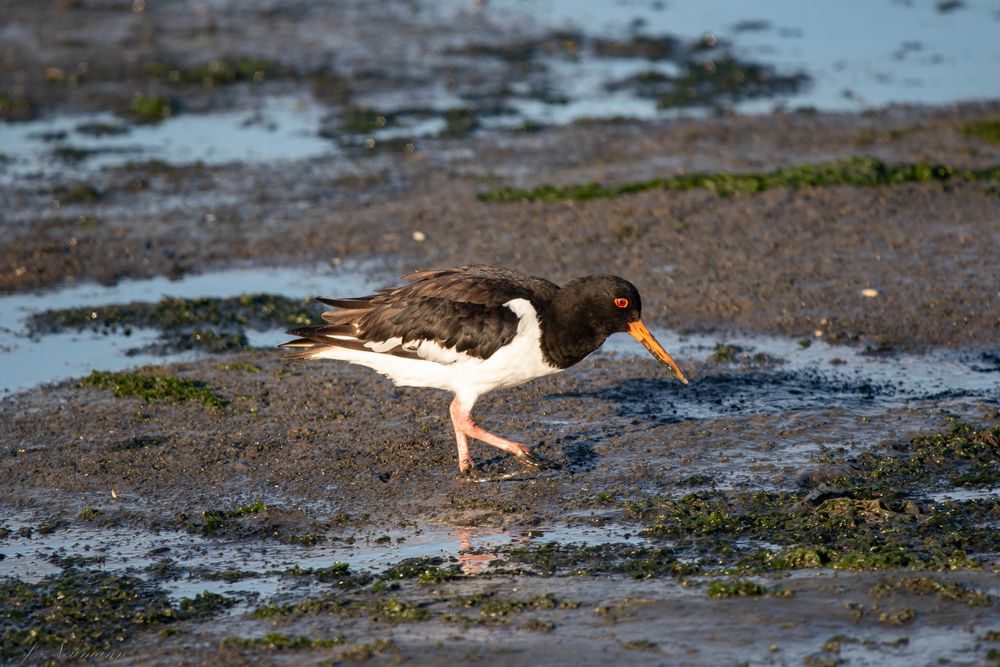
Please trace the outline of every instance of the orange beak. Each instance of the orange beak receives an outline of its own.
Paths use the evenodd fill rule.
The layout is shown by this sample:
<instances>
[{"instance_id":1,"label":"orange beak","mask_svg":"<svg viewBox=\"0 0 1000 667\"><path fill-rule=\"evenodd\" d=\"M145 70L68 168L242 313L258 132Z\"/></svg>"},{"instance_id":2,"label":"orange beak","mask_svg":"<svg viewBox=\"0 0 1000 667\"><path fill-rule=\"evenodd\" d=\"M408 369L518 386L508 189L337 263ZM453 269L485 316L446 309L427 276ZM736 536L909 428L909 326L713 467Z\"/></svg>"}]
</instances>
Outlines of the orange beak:
<instances>
[{"instance_id":1,"label":"orange beak","mask_svg":"<svg viewBox=\"0 0 1000 667\"><path fill-rule=\"evenodd\" d=\"M670 367L678 380L684 384L688 384L688 380L684 375L679 366L670 356L653 336L641 321L635 321L629 324L628 333L635 338L658 359Z\"/></svg>"}]
</instances>

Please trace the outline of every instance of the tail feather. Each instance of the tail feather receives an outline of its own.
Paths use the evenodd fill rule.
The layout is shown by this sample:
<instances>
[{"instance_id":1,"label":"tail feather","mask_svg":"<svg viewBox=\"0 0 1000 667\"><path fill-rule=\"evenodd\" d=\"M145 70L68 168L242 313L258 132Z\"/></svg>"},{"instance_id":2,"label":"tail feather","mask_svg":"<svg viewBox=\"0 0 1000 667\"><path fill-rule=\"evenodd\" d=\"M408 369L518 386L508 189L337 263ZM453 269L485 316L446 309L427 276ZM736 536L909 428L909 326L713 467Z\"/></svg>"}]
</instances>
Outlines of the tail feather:
<instances>
[{"instance_id":1,"label":"tail feather","mask_svg":"<svg viewBox=\"0 0 1000 667\"><path fill-rule=\"evenodd\" d=\"M339 332L340 327L334 327L321 325L290 330L288 334L300 337L282 344L278 347L297 349L297 351L286 358L291 361L310 359L325 351L335 349L344 349L379 354L364 341L353 337L351 332ZM398 346L383 352L393 356L414 359L422 359L415 351Z\"/></svg>"},{"instance_id":2,"label":"tail feather","mask_svg":"<svg viewBox=\"0 0 1000 667\"><path fill-rule=\"evenodd\" d=\"M370 296L350 298L336 298L316 297L319 302L335 307L346 309L365 309L371 307L370 301L377 295L370 295Z\"/></svg>"}]
</instances>

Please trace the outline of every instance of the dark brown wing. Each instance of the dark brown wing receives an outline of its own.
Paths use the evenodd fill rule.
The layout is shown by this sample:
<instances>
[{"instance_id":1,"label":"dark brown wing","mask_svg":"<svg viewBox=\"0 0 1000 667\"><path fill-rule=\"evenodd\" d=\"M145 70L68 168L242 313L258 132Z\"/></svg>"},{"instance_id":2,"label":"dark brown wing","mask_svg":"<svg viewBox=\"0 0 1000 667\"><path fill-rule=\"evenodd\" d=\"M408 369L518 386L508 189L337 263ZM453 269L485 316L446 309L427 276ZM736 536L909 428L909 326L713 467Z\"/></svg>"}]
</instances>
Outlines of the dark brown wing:
<instances>
[{"instance_id":1,"label":"dark brown wing","mask_svg":"<svg viewBox=\"0 0 1000 667\"><path fill-rule=\"evenodd\" d=\"M559 288L550 281L508 269L489 265L471 265L458 268L422 271L409 274L403 278L412 282L401 287L379 290L376 300L380 297L390 299L405 298L440 297L451 301L476 303L491 307L500 306L511 299L524 298L536 303L549 300Z\"/></svg>"},{"instance_id":2,"label":"dark brown wing","mask_svg":"<svg viewBox=\"0 0 1000 667\"><path fill-rule=\"evenodd\" d=\"M301 338L284 345L303 349L296 357L307 358L326 347L346 347L365 350L365 344L376 344L396 340L395 346L379 351L400 356L433 358L434 351L419 347L422 341L433 341L442 347L485 359L512 340L517 331L518 316L503 304L513 299L525 298L537 305L551 298L559 288L551 282L506 269L485 265L475 265L453 269L424 271L405 276L413 282L403 286L379 290L375 295L346 299L319 299L340 309L323 313L327 324L297 329L288 332Z\"/></svg>"}]
</instances>

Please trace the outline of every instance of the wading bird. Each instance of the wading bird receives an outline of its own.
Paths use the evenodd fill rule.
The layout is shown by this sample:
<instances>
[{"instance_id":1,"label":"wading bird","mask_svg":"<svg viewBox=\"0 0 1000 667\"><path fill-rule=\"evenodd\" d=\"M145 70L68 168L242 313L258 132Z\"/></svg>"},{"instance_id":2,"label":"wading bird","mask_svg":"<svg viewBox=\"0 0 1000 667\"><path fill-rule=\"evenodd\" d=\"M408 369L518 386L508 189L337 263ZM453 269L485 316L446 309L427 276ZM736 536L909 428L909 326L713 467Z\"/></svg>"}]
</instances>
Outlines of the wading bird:
<instances>
[{"instance_id":1,"label":"wading bird","mask_svg":"<svg viewBox=\"0 0 1000 667\"><path fill-rule=\"evenodd\" d=\"M495 389L510 387L567 369L601 346L609 334L627 331L670 368L681 383L688 382L680 368L641 322L641 297L631 282L609 275L580 277L561 287L545 279L494 266L474 265L451 269L423 271L404 276L408 285L378 290L374 295L352 298L318 298L336 309L323 313L324 324L299 328L287 333L299 337L281 346L295 349L294 359L335 359L366 366L390 378L396 385L444 389L455 394L449 410L457 444L459 470L466 475L476 475L467 440L471 437L509 453L526 466L540 468L545 461L523 445L481 429L473 420L470 413L478 398Z\"/></svg>"}]
</instances>

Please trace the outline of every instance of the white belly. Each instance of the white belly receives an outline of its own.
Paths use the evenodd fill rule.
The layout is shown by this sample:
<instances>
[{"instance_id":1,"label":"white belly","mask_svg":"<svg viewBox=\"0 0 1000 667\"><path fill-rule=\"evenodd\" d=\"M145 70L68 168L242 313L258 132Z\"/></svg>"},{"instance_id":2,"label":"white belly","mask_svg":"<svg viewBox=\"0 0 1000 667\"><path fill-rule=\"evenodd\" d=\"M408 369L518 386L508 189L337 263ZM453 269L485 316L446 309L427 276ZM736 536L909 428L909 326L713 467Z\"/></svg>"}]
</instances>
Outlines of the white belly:
<instances>
[{"instance_id":1,"label":"white belly","mask_svg":"<svg viewBox=\"0 0 1000 667\"><path fill-rule=\"evenodd\" d=\"M500 348L487 359L481 359L443 347L431 341L423 341L413 348L422 358L412 359L385 354L339 348L328 348L312 357L343 360L369 367L389 377L397 386L433 387L452 391L466 402L495 389L516 386L532 379L557 372L561 370L545 361L540 346L541 331L535 309L527 299L515 299L503 304L519 317L517 333L510 343ZM384 343L375 349L387 347Z\"/></svg>"}]
</instances>

